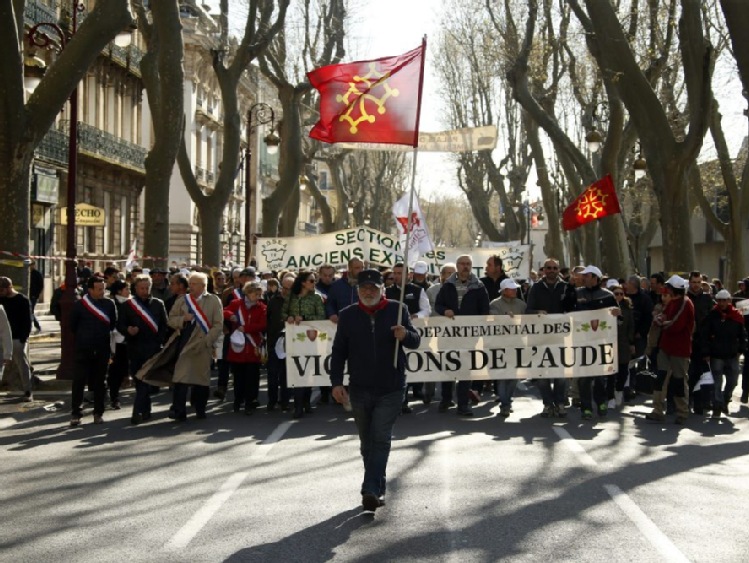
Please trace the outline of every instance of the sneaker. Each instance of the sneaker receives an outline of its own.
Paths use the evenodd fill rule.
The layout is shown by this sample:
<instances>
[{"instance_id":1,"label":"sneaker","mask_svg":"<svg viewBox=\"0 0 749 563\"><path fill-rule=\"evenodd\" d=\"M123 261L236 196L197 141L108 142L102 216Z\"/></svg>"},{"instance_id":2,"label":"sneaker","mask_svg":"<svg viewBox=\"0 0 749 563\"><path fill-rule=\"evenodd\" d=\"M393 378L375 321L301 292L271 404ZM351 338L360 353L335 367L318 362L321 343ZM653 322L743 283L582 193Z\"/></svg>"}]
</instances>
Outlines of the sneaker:
<instances>
[{"instance_id":1,"label":"sneaker","mask_svg":"<svg viewBox=\"0 0 749 563\"><path fill-rule=\"evenodd\" d=\"M544 407L542 411L541 416L545 418L552 417L554 416L554 407L550 405L544 406Z\"/></svg>"},{"instance_id":2,"label":"sneaker","mask_svg":"<svg viewBox=\"0 0 749 563\"><path fill-rule=\"evenodd\" d=\"M560 418L564 418L567 416L567 412L565 406L563 405L557 405L555 409L556 416Z\"/></svg>"},{"instance_id":3,"label":"sneaker","mask_svg":"<svg viewBox=\"0 0 749 563\"><path fill-rule=\"evenodd\" d=\"M362 507L364 511L371 512L375 512L377 508L381 506L379 498L375 495L371 493L363 493L362 496Z\"/></svg>"},{"instance_id":4,"label":"sneaker","mask_svg":"<svg viewBox=\"0 0 749 563\"><path fill-rule=\"evenodd\" d=\"M602 404L598 405L598 413L599 417L606 417L608 413L608 408L606 404Z\"/></svg>"},{"instance_id":5,"label":"sneaker","mask_svg":"<svg viewBox=\"0 0 749 563\"><path fill-rule=\"evenodd\" d=\"M24 395L23 401L26 402L31 402L34 400L33 395L31 392L32 391L26 391Z\"/></svg>"},{"instance_id":6,"label":"sneaker","mask_svg":"<svg viewBox=\"0 0 749 563\"><path fill-rule=\"evenodd\" d=\"M665 421L665 415L654 411L647 413L645 418L652 421L661 422Z\"/></svg>"},{"instance_id":7,"label":"sneaker","mask_svg":"<svg viewBox=\"0 0 749 563\"><path fill-rule=\"evenodd\" d=\"M582 414L582 419L585 420L591 420L593 417L592 411L589 409L583 409Z\"/></svg>"},{"instance_id":8,"label":"sneaker","mask_svg":"<svg viewBox=\"0 0 749 563\"><path fill-rule=\"evenodd\" d=\"M75 427L79 426L81 422L81 418L78 416L73 416L70 421L70 427Z\"/></svg>"},{"instance_id":9,"label":"sneaker","mask_svg":"<svg viewBox=\"0 0 749 563\"><path fill-rule=\"evenodd\" d=\"M505 418L509 417L511 410L509 406L501 406L499 414L500 416Z\"/></svg>"},{"instance_id":10,"label":"sneaker","mask_svg":"<svg viewBox=\"0 0 749 563\"><path fill-rule=\"evenodd\" d=\"M473 416L473 412L471 408L467 406L465 407L458 407L457 412L458 416L467 417L471 417Z\"/></svg>"}]
</instances>

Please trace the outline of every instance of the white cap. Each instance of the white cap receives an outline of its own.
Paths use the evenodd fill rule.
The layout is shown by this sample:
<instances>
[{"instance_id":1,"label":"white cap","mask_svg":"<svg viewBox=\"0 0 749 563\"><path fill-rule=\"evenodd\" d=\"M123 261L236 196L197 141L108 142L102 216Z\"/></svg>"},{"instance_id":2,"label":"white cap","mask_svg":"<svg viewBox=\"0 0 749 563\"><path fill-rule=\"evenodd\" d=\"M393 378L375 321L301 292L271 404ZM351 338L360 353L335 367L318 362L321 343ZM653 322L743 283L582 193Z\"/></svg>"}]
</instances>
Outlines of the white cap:
<instances>
[{"instance_id":1,"label":"white cap","mask_svg":"<svg viewBox=\"0 0 749 563\"><path fill-rule=\"evenodd\" d=\"M237 330L231 334L230 339L230 343L232 350L236 353L241 353L244 349L246 345L246 341L245 334Z\"/></svg>"},{"instance_id":2,"label":"white cap","mask_svg":"<svg viewBox=\"0 0 749 563\"><path fill-rule=\"evenodd\" d=\"M688 287L688 280L684 279L677 275L673 275L664 283L676 289L684 289Z\"/></svg>"},{"instance_id":3,"label":"white cap","mask_svg":"<svg viewBox=\"0 0 749 563\"><path fill-rule=\"evenodd\" d=\"M731 299L732 297L730 293L730 292L725 289L721 289L716 295L715 298L719 300L727 299Z\"/></svg>"},{"instance_id":4,"label":"white cap","mask_svg":"<svg viewBox=\"0 0 749 563\"><path fill-rule=\"evenodd\" d=\"M414 264L412 271L416 274L427 274L428 270L428 266L426 262L422 261L416 261Z\"/></svg>"},{"instance_id":5,"label":"white cap","mask_svg":"<svg viewBox=\"0 0 749 563\"><path fill-rule=\"evenodd\" d=\"M500 284L500 290L511 289L517 289L521 287L520 285L516 283L513 279L509 278L505 278Z\"/></svg>"},{"instance_id":6,"label":"white cap","mask_svg":"<svg viewBox=\"0 0 749 563\"><path fill-rule=\"evenodd\" d=\"M611 278L613 279L609 279L606 284L607 289L609 289L613 287L621 285L617 279Z\"/></svg>"},{"instance_id":7,"label":"white cap","mask_svg":"<svg viewBox=\"0 0 749 563\"><path fill-rule=\"evenodd\" d=\"M595 275L600 280L603 276L601 270L597 267L592 265L588 265L582 270L581 274L591 274Z\"/></svg>"}]
</instances>

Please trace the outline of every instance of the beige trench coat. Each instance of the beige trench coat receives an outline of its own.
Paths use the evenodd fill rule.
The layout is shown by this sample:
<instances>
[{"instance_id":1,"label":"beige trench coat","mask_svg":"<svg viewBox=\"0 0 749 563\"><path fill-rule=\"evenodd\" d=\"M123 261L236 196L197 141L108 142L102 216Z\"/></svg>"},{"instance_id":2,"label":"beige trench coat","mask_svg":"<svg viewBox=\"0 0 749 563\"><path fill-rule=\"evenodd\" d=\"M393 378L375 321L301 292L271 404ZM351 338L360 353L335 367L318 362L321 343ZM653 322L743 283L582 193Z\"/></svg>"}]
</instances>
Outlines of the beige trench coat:
<instances>
[{"instance_id":1,"label":"beige trench coat","mask_svg":"<svg viewBox=\"0 0 749 563\"><path fill-rule=\"evenodd\" d=\"M200 327L196 326L180 354L175 366L173 382L178 383L210 386L210 366L214 349L214 345L218 338L223 335L223 308L219 299L216 295L206 293L198 299L198 303L208 320L210 327L208 334L204 333ZM168 325L176 330L182 330L184 323L184 316L188 311L184 296L180 296L170 310Z\"/></svg>"}]
</instances>

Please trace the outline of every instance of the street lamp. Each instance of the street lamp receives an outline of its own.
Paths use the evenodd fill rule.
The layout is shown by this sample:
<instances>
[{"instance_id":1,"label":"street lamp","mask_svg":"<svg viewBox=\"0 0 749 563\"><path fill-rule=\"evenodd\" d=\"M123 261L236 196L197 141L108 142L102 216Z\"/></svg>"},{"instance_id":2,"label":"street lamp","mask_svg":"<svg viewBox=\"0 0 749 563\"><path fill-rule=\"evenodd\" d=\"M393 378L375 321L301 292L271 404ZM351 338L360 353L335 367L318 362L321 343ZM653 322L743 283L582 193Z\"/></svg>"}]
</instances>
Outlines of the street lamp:
<instances>
[{"instance_id":1,"label":"street lamp","mask_svg":"<svg viewBox=\"0 0 749 563\"><path fill-rule=\"evenodd\" d=\"M246 133L247 143L245 153L245 187L246 191L245 204L245 265L250 263L252 252L252 196L253 190L251 183L252 131L262 125L270 123L271 127L270 133L265 136L264 140L269 154L275 154L278 150L280 139L274 132L275 113L272 107L264 102L257 102L250 107L247 112Z\"/></svg>"},{"instance_id":2,"label":"street lamp","mask_svg":"<svg viewBox=\"0 0 749 563\"><path fill-rule=\"evenodd\" d=\"M61 309L61 361L56 375L57 379L73 379L74 338L70 325L72 309L76 299L77 276L76 267L76 217L75 212L76 198L78 122L78 98L76 85L70 95L68 165L66 193L67 200L66 207L66 239L65 288L60 301ZM79 2L71 2L70 26L67 32L56 22L39 22L28 30L28 40L30 48L50 48L60 53L66 48L68 41L77 33L78 14L85 10L84 4ZM128 46L131 40L131 29L118 34L115 43L120 46ZM38 85L39 81L34 80L26 83L26 87L32 91ZM55 34L57 43L41 29L45 28Z\"/></svg>"},{"instance_id":3,"label":"street lamp","mask_svg":"<svg viewBox=\"0 0 749 563\"><path fill-rule=\"evenodd\" d=\"M633 149L636 155L633 165L635 182L646 176L647 167L647 163L643 156L641 152L641 145L639 139Z\"/></svg>"},{"instance_id":4,"label":"street lamp","mask_svg":"<svg viewBox=\"0 0 749 563\"><path fill-rule=\"evenodd\" d=\"M347 206L347 210L349 217L349 221L350 221L349 225L350 227L354 227L354 219L353 215L354 211L354 204L353 202L349 202Z\"/></svg>"},{"instance_id":5,"label":"street lamp","mask_svg":"<svg viewBox=\"0 0 749 563\"><path fill-rule=\"evenodd\" d=\"M591 117L593 124L593 129L586 134L586 141L588 149L591 153L597 152L603 142L603 137L597 128L608 122L608 106L606 102L601 102L593 108Z\"/></svg>"}]
</instances>

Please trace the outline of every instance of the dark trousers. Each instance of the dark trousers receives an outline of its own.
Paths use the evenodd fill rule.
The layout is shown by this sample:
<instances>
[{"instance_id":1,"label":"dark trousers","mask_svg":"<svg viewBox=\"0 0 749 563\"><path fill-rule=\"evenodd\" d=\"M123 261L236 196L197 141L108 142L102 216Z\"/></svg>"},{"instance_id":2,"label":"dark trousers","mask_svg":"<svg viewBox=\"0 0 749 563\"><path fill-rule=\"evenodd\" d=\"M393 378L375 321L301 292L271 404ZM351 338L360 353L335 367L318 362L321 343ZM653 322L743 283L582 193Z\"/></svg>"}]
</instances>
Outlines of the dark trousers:
<instances>
[{"instance_id":1,"label":"dark trousers","mask_svg":"<svg viewBox=\"0 0 749 563\"><path fill-rule=\"evenodd\" d=\"M606 405L608 401L606 391L606 376L596 376L594 377L582 377L578 378L578 387L581 406L583 410L592 410L592 403L594 400L597 405Z\"/></svg>"},{"instance_id":2,"label":"dark trousers","mask_svg":"<svg viewBox=\"0 0 749 563\"><path fill-rule=\"evenodd\" d=\"M230 363L231 371L234 377L234 408L240 408L243 404L245 409L251 408L252 402L258 400L259 391L260 363Z\"/></svg>"},{"instance_id":3,"label":"dark trousers","mask_svg":"<svg viewBox=\"0 0 749 563\"><path fill-rule=\"evenodd\" d=\"M110 401L114 403L119 400L119 393L123 380L128 376L128 367L127 344L116 344L115 354L111 364L109 366L107 380L109 391Z\"/></svg>"},{"instance_id":4,"label":"dark trousers","mask_svg":"<svg viewBox=\"0 0 749 563\"><path fill-rule=\"evenodd\" d=\"M693 353L690 361L688 373L688 386L692 400L694 410L698 413L710 408L712 402L713 386L703 386L696 392L693 391L702 374L709 370L710 366L704 360L701 353ZM675 381L672 378L672 382L683 385L683 382Z\"/></svg>"},{"instance_id":5,"label":"dark trousers","mask_svg":"<svg viewBox=\"0 0 749 563\"><path fill-rule=\"evenodd\" d=\"M135 355L131 352L131 356L129 359L129 369L135 383L135 388L136 392L133 407L133 415L141 414L142 415L149 415L152 409L151 396L151 385L135 378L134 376L141 368L148 358Z\"/></svg>"},{"instance_id":6,"label":"dark trousers","mask_svg":"<svg viewBox=\"0 0 749 563\"><path fill-rule=\"evenodd\" d=\"M295 387L294 390L294 408L296 413L301 412L304 407L310 408L312 389L311 387Z\"/></svg>"},{"instance_id":7,"label":"dark trousers","mask_svg":"<svg viewBox=\"0 0 749 563\"><path fill-rule=\"evenodd\" d=\"M32 319L33 324L36 329L41 330L41 326L35 314L35 307L38 301L38 297L30 297L29 300L30 300Z\"/></svg>"},{"instance_id":8,"label":"dark trousers","mask_svg":"<svg viewBox=\"0 0 749 563\"><path fill-rule=\"evenodd\" d=\"M268 405L274 405L278 403L285 405L289 404L290 395L287 384L287 376L285 359L279 359L276 354L275 347L269 347L269 351L267 367L268 381Z\"/></svg>"},{"instance_id":9,"label":"dark trousers","mask_svg":"<svg viewBox=\"0 0 749 563\"><path fill-rule=\"evenodd\" d=\"M560 406L558 405L566 406L567 402L567 380L564 378L552 378L550 379L538 379L536 385L541 395L544 406Z\"/></svg>"},{"instance_id":10,"label":"dark trousers","mask_svg":"<svg viewBox=\"0 0 749 563\"><path fill-rule=\"evenodd\" d=\"M186 405L187 399L188 388L191 388L190 402L198 415L205 415L209 392L209 387L198 385L191 385L180 383L175 383L173 387L173 411L176 418L185 417L187 413Z\"/></svg>"},{"instance_id":11,"label":"dark trousers","mask_svg":"<svg viewBox=\"0 0 749 563\"><path fill-rule=\"evenodd\" d=\"M102 415L104 411L105 399L105 378L111 354L109 347L99 349L91 348L75 350L73 370L72 395L72 415L80 417L82 413L81 406L86 385L88 384L94 393L94 415Z\"/></svg>"}]
</instances>

